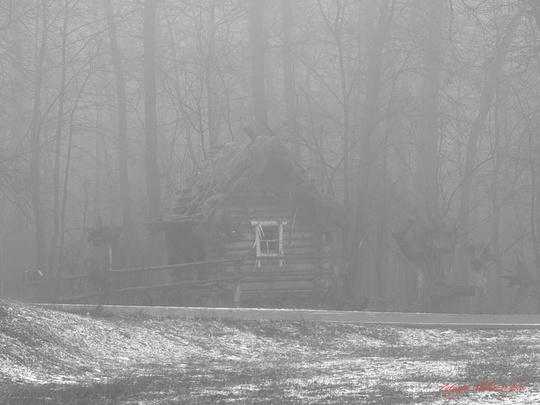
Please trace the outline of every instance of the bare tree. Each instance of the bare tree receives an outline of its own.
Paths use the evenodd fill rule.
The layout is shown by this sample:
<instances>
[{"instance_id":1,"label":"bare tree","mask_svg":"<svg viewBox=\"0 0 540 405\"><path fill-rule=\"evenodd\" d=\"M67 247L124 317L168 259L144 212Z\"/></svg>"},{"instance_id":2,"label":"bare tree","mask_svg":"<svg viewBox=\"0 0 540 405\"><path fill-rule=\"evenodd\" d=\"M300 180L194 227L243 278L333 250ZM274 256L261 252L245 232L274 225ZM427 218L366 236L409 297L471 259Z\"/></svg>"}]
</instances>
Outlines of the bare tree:
<instances>
[{"instance_id":1,"label":"bare tree","mask_svg":"<svg viewBox=\"0 0 540 405\"><path fill-rule=\"evenodd\" d=\"M58 111L57 124L55 138L55 156L54 158L53 187L54 194L53 199L53 231L49 253L48 270L50 274L56 274L57 245L60 233L60 161L62 138L63 133L64 115L67 63L66 59L67 47L66 43L68 35L67 29L70 16L70 7L69 0L65 0L64 7L64 13L62 30L61 57L61 67L58 103Z\"/></svg>"},{"instance_id":2,"label":"bare tree","mask_svg":"<svg viewBox=\"0 0 540 405\"><path fill-rule=\"evenodd\" d=\"M146 0L144 4L144 66L145 114L145 162L146 184L148 203L148 217L153 220L160 218L160 179L157 156L158 152L158 145L156 99L156 47L155 43L156 35L156 0Z\"/></svg>"},{"instance_id":3,"label":"bare tree","mask_svg":"<svg viewBox=\"0 0 540 405\"><path fill-rule=\"evenodd\" d=\"M368 56L368 64L367 83L365 93L365 99L363 104L359 134L360 158L356 172L356 213L354 223L354 230L351 237L348 252L352 265L353 272L353 280L357 279L359 274L363 271L363 260L359 256L362 241L368 236L368 218L371 213L368 207L370 191L370 182L375 153L373 145L374 131L378 121L376 117L379 103L379 97L381 89L381 80L383 60L383 50L390 31L396 4L396 0L382 0L375 29L374 37Z\"/></svg>"},{"instance_id":4,"label":"bare tree","mask_svg":"<svg viewBox=\"0 0 540 405\"><path fill-rule=\"evenodd\" d=\"M444 0L429 0L424 2L427 11L426 32L423 49L423 76L420 120L421 124L419 133L417 170L416 181L418 185L417 204L419 208L424 207L427 218L436 218L438 214L437 204L438 198L438 148L440 128L439 123L439 99L441 68L441 26L445 4Z\"/></svg>"},{"instance_id":5,"label":"bare tree","mask_svg":"<svg viewBox=\"0 0 540 405\"><path fill-rule=\"evenodd\" d=\"M32 208L34 213L35 229L36 265L38 269L45 269L45 232L42 214L41 181L41 144L40 137L42 113L41 108L41 91L43 83L44 69L44 60L47 49L47 43L49 26L48 13L49 0L41 0L41 38L37 56L35 72L34 89L34 95L32 115L30 126L31 159L30 168L30 181Z\"/></svg>"},{"instance_id":6,"label":"bare tree","mask_svg":"<svg viewBox=\"0 0 540 405\"><path fill-rule=\"evenodd\" d=\"M121 57L121 52L118 46L116 28L111 0L104 0L104 5L109 36L109 46L116 82L117 103L118 125L118 148L119 170L119 180L120 196L123 225L128 235L133 225L131 203L128 164L128 158L129 154L128 149L127 124L127 107L124 74Z\"/></svg>"},{"instance_id":7,"label":"bare tree","mask_svg":"<svg viewBox=\"0 0 540 405\"><path fill-rule=\"evenodd\" d=\"M478 143L484 125L492 106L494 90L498 81L499 74L503 66L510 45L513 39L521 17L521 13L519 11L518 14L513 16L508 26L505 31L500 37L500 41L494 51L493 60L489 68L483 85L478 113L472 124L468 139L463 176L461 199L460 204L458 230L462 235L467 235L469 231L469 223L470 205L474 171L475 172ZM461 273L461 281L467 280L467 266L462 266L464 267Z\"/></svg>"},{"instance_id":8,"label":"bare tree","mask_svg":"<svg viewBox=\"0 0 540 405\"><path fill-rule=\"evenodd\" d=\"M292 4L291 0L282 0L282 23L283 49L282 53L284 93L287 120L290 134L289 139L293 156L300 162L301 158L300 138L298 133L299 129L298 124L294 72L294 68L292 48L293 38L292 30L293 26L292 19Z\"/></svg>"},{"instance_id":9,"label":"bare tree","mask_svg":"<svg viewBox=\"0 0 540 405\"><path fill-rule=\"evenodd\" d=\"M250 6L250 15L249 13L251 63L252 93L256 133L260 136L267 133L268 118L267 107L265 83L265 8L264 0L252 0Z\"/></svg>"}]
</instances>

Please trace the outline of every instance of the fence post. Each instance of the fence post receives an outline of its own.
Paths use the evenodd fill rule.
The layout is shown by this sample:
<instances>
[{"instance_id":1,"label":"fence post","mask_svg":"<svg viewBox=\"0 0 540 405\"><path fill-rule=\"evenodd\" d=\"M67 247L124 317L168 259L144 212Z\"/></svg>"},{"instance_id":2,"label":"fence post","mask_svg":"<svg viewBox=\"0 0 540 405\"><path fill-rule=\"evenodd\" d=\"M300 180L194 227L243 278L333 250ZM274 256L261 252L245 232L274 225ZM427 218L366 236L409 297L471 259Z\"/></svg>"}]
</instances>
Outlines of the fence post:
<instances>
[{"instance_id":1,"label":"fence post","mask_svg":"<svg viewBox=\"0 0 540 405\"><path fill-rule=\"evenodd\" d=\"M233 302L233 306L235 307L239 307L241 303L241 280L242 279L238 278L234 281ZM235 277L241 276L240 275L242 262L240 261L235 261L234 263L235 273L234 271Z\"/></svg>"}]
</instances>

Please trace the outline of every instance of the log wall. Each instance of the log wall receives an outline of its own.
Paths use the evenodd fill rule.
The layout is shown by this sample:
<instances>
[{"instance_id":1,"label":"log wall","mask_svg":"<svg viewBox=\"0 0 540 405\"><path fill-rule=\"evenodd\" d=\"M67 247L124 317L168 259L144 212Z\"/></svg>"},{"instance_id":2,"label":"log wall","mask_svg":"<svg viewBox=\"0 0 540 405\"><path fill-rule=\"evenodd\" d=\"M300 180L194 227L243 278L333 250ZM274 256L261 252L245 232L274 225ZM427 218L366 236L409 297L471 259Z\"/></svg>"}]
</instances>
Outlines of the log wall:
<instances>
[{"instance_id":1,"label":"log wall","mask_svg":"<svg viewBox=\"0 0 540 405\"><path fill-rule=\"evenodd\" d=\"M318 227L315 215L308 207L302 206L292 198L277 195L268 190L247 189L226 199L220 207L232 217L239 240L225 245L225 258L246 258L240 269L241 273L245 276L242 281L242 299L252 296L278 296L285 293L299 297L311 294L317 277L331 272L331 243L325 240ZM260 259L261 266L257 267L254 245L255 241L255 231L251 221L266 221L287 222L283 227L283 254L288 258L281 263L277 258ZM226 273L232 275L235 268L231 265L227 267Z\"/></svg>"}]
</instances>

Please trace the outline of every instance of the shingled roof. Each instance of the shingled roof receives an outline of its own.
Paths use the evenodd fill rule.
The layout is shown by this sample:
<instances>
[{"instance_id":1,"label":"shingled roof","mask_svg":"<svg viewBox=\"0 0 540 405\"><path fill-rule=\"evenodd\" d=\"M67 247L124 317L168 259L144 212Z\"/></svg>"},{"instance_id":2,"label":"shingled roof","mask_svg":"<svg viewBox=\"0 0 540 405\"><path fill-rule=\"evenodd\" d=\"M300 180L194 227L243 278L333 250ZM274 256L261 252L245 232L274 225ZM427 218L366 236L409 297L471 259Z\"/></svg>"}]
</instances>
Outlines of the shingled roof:
<instances>
[{"instance_id":1,"label":"shingled roof","mask_svg":"<svg viewBox=\"0 0 540 405\"><path fill-rule=\"evenodd\" d=\"M343 209L339 203L330 197L319 192L313 184L309 182L308 174L292 155L280 139L275 136L261 136L250 142L229 142L212 158L207 160L201 165L200 170L191 177L186 188L178 192L167 201L163 221L168 222L205 222L228 195L247 185L256 183L265 186L291 190L300 201L335 213L339 211L338 216L342 218Z\"/></svg>"},{"instance_id":2,"label":"shingled roof","mask_svg":"<svg viewBox=\"0 0 540 405\"><path fill-rule=\"evenodd\" d=\"M308 181L307 173L296 161L278 137L265 136L256 138L253 142L229 142L212 159L208 159L201 165L200 170L191 177L186 188L176 193L166 204L165 221L176 221L208 218L217 206L230 194L242 187L256 181L269 185L284 186L296 186Z\"/></svg>"}]
</instances>

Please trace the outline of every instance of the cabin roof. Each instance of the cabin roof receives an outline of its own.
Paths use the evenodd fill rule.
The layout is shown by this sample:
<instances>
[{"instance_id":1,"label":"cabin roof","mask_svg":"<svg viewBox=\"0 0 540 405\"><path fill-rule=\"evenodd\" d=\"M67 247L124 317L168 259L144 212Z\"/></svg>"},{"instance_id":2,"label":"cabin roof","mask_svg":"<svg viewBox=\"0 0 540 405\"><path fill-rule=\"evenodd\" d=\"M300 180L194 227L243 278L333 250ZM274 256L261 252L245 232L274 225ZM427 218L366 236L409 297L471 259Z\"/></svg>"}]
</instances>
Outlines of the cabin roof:
<instances>
[{"instance_id":1,"label":"cabin roof","mask_svg":"<svg viewBox=\"0 0 540 405\"><path fill-rule=\"evenodd\" d=\"M282 142L275 136L261 136L250 142L229 142L212 158L204 161L198 171L189 180L186 188L178 192L167 202L164 220L174 221L197 217L201 219L208 217L217 206L229 195L245 185L254 184L259 181L263 185L284 187L297 185L308 181L307 173L296 161Z\"/></svg>"},{"instance_id":2,"label":"cabin roof","mask_svg":"<svg viewBox=\"0 0 540 405\"><path fill-rule=\"evenodd\" d=\"M229 142L214 157L203 162L200 168L190 179L185 189L179 191L166 202L163 220L160 224L184 222L206 222L221 204L225 198L247 185L258 185L264 188L290 190L299 201L304 204L324 205L327 209L331 206L332 212L344 210L340 204L332 198L318 191L316 187L310 182L306 171L297 161L277 136L260 136L250 142Z\"/></svg>"}]
</instances>

